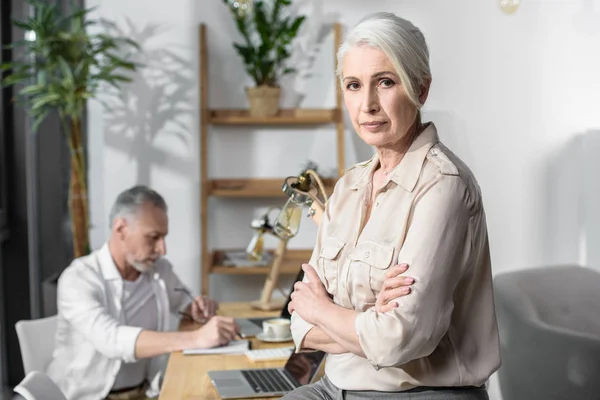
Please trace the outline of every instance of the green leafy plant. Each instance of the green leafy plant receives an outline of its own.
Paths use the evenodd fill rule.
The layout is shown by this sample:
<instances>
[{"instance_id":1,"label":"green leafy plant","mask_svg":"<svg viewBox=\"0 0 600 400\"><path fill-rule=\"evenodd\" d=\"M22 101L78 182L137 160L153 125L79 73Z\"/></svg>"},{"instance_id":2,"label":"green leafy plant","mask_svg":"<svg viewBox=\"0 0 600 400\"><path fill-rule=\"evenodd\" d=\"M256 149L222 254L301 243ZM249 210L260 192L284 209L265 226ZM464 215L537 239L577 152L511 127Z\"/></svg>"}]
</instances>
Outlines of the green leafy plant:
<instances>
[{"instance_id":1,"label":"green leafy plant","mask_svg":"<svg viewBox=\"0 0 600 400\"><path fill-rule=\"evenodd\" d=\"M17 98L33 119L34 130L38 130L40 124L52 111L58 114L71 159L71 170L69 192L69 208L72 228L74 257L78 257L89 253L89 220L87 184L86 154L83 143L82 123L87 101L97 96L102 85L109 84L118 88L121 83L130 81L129 77L122 75L120 71L134 71L137 65L119 56L124 47L138 48L136 43L126 38L114 37L101 33L90 34L87 28L100 22L85 18L93 9L81 9L71 5L70 15L63 16L55 5L41 1L31 0L34 12L33 16L24 21L13 21L14 25L25 31L26 40L16 42L9 45L13 55L12 61L1 66L4 75L2 86L18 85Z\"/></svg>"},{"instance_id":2,"label":"green leafy plant","mask_svg":"<svg viewBox=\"0 0 600 400\"><path fill-rule=\"evenodd\" d=\"M257 86L265 85L277 87L279 78L296 70L285 65L290 55L291 41L297 36L298 31L305 19L305 16L291 17L285 12L287 7L291 5L292 0L274 0L267 3L263 1L256 1L248 12L241 8L242 4L246 5L248 1L244 2L239 0L223 0L232 13L238 30L244 38L244 44L235 43L234 47L243 60L247 72L253 79Z\"/></svg>"}]
</instances>

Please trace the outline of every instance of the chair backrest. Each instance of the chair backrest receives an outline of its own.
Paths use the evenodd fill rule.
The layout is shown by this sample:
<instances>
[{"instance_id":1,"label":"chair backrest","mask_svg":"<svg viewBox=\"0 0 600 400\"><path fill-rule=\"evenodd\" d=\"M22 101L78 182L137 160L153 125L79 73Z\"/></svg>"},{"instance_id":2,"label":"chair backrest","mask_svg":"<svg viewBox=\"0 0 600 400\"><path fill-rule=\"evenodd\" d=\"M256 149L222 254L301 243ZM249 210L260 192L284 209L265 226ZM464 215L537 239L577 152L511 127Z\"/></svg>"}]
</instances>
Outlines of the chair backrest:
<instances>
[{"instance_id":1,"label":"chair backrest","mask_svg":"<svg viewBox=\"0 0 600 400\"><path fill-rule=\"evenodd\" d=\"M594 269L573 265L557 265L552 267L526 269L499 274L494 279L494 285L495 293L499 303L510 306L523 316L523 310L527 310L527 319L540 321L553 327L574 332L583 333L600 339L600 321L597 317L600 309L600 273Z\"/></svg>"},{"instance_id":2,"label":"chair backrest","mask_svg":"<svg viewBox=\"0 0 600 400\"><path fill-rule=\"evenodd\" d=\"M65 396L54 382L44 373L37 371L32 371L26 375L26 376L13 390L27 400L67 400Z\"/></svg>"},{"instance_id":3,"label":"chair backrest","mask_svg":"<svg viewBox=\"0 0 600 400\"><path fill-rule=\"evenodd\" d=\"M26 320L18 321L15 326L19 341L24 371L26 375L32 371L40 371L45 372L46 368L51 361L55 343L55 337L57 322L57 316L53 316L34 320Z\"/></svg>"}]
</instances>

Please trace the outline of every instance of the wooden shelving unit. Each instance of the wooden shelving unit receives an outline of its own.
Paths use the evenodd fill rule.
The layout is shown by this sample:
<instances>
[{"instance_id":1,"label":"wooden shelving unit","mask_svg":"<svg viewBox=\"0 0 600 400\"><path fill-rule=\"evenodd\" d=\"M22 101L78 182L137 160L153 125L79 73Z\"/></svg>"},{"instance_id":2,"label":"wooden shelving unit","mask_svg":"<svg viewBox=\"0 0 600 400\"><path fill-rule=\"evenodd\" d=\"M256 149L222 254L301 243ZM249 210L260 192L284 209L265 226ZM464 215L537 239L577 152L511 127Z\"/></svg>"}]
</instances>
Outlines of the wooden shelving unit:
<instances>
[{"instance_id":1,"label":"wooden shelving unit","mask_svg":"<svg viewBox=\"0 0 600 400\"><path fill-rule=\"evenodd\" d=\"M217 179L209 180L208 189L208 195L218 197L235 197L258 198L271 198L284 196L282 189L282 185L285 177L275 179ZM324 179L323 182L328 195L332 193L336 181L332 179Z\"/></svg>"},{"instance_id":2,"label":"wooden shelving unit","mask_svg":"<svg viewBox=\"0 0 600 400\"><path fill-rule=\"evenodd\" d=\"M302 126L313 126L331 124L336 127L338 177L342 175L345 168L344 151L344 125L342 115L342 95L340 87L336 83L336 107L332 109L281 109L277 116L262 118L251 117L248 110L232 109L210 109L208 105L208 53L206 37L208 28L203 24L199 25L200 104L200 148L201 206L200 215L202 260L201 289L203 295L209 295L209 279L211 274L246 275L267 275L270 271L270 266L258 267L233 267L222 264L224 250L209 249L208 242L209 229L208 224L208 197L246 198L272 198L284 196L282 185L285 177L275 179L253 178L225 179L208 179L208 163L207 140L210 125L233 126L284 126L292 128ZM296 274L302 263L308 261L313 249L287 249L279 272L283 274ZM333 57L341 42L341 25L334 24L334 46ZM337 178L323 180L327 191L331 194Z\"/></svg>"},{"instance_id":3,"label":"wooden shelving unit","mask_svg":"<svg viewBox=\"0 0 600 400\"><path fill-rule=\"evenodd\" d=\"M209 123L216 125L313 125L335 123L339 118L338 110L334 109L282 109L277 116L262 118L258 118L250 116L248 110L230 110L223 109L219 110L209 110Z\"/></svg>"},{"instance_id":4,"label":"wooden shelving unit","mask_svg":"<svg viewBox=\"0 0 600 400\"><path fill-rule=\"evenodd\" d=\"M215 274L263 275L269 274L270 266L261 267L241 267L237 268L229 266L222 265L224 251L214 251L212 254L211 272ZM281 273L291 274L295 274L298 272L300 264L310 259L311 254L311 250L299 250L287 249L281 268ZM240 249L232 249L236 251Z\"/></svg>"}]
</instances>

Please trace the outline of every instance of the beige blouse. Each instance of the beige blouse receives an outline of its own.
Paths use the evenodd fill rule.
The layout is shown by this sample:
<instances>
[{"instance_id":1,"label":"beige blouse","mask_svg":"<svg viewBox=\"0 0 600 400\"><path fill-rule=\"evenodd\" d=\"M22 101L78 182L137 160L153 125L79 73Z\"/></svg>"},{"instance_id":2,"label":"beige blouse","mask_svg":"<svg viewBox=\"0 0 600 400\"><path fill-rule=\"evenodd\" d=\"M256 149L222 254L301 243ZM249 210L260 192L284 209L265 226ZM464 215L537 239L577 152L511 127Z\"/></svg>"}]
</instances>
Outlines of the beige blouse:
<instances>
[{"instance_id":1,"label":"beige blouse","mask_svg":"<svg viewBox=\"0 0 600 400\"><path fill-rule=\"evenodd\" d=\"M389 175L389 181L378 193L368 221L359 236L359 231L372 190L372 176L379 163L377 157L349 169L336 185L334 192L327 204L310 264L314 266L327 290L337 305L362 312L356 318L355 328L366 359L350 353L327 356L326 375L338 388L349 390L403 391L418 386L481 386L500 365L500 350L494 306L490 257L485 215L480 190L475 178L466 165L440 142L434 124L430 123L414 142L401 162ZM397 299L399 307L385 314L377 313L374 306L388 268L402 262L410 264L406 275L415 278L411 294ZM292 317L292 331L297 348L302 351L303 338L313 326L294 313Z\"/></svg>"}]
</instances>

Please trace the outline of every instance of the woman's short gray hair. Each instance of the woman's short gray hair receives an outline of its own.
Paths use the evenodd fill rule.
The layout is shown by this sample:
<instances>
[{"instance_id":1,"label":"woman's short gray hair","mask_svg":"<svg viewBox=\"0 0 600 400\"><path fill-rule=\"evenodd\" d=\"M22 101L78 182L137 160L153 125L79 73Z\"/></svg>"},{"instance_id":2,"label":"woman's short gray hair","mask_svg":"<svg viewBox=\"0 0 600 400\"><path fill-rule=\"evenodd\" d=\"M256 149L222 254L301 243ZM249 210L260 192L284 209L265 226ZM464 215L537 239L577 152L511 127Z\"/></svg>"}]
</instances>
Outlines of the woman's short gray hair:
<instances>
[{"instance_id":1,"label":"woman's short gray hair","mask_svg":"<svg viewBox=\"0 0 600 400\"><path fill-rule=\"evenodd\" d=\"M343 78L342 73L343 59L351 48L362 45L367 45L380 49L389 59L396 70L411 102L419 109L423 106L419 100L420 93L427 80L431 80L431 75L429 63L429 53L425 38L421 31L409 21L401 18L391 13L382 12L369 15L348 32L337 54L337 75L341 83Z\"/></svg>"},{"instance_id":2,"label":"woman's short gray hair","mask_svg":"<svg viewBox=\"0 0 600 400\"><path fill-rule=\"evenodd\" d=\"M109 219L110 226L111 230L116 219L123 217L133 217L143 205L149 203L167 213L167 206L163 197L157 192L147 186L139 185L128 189L119 194L111 209Z\"/></svg>"}]
</instances>

